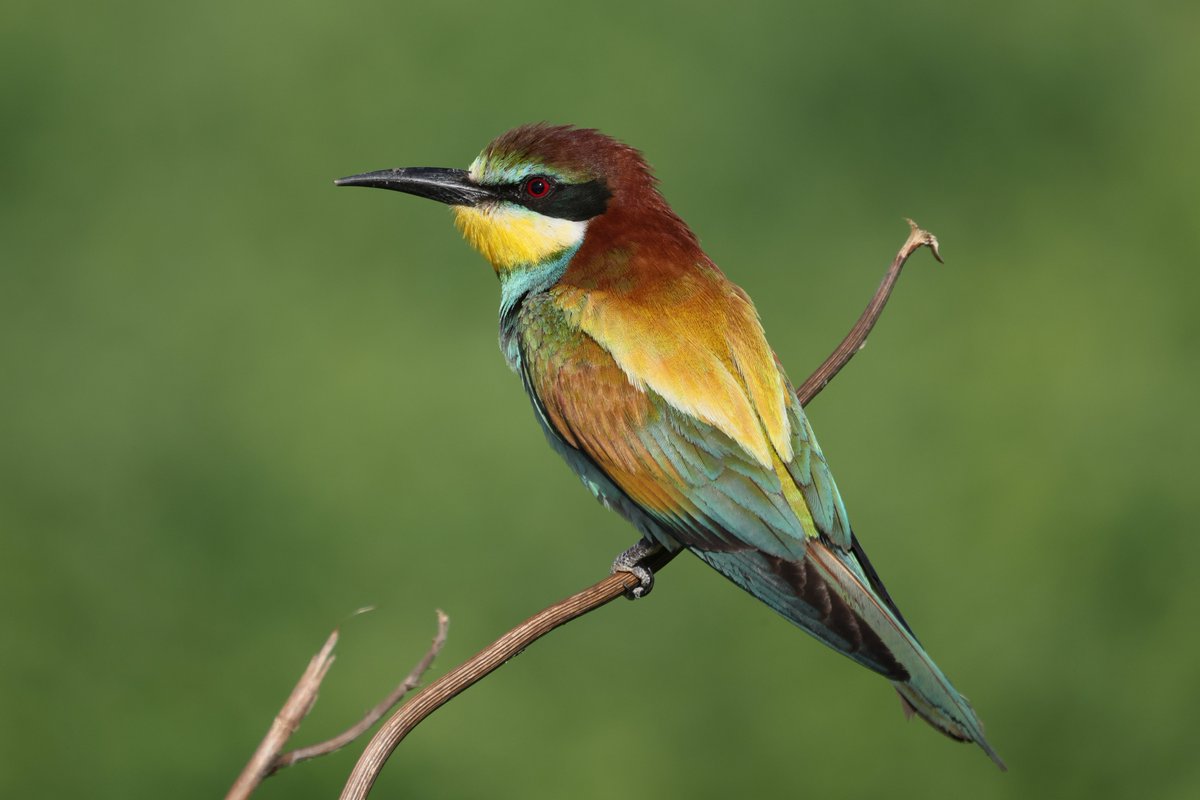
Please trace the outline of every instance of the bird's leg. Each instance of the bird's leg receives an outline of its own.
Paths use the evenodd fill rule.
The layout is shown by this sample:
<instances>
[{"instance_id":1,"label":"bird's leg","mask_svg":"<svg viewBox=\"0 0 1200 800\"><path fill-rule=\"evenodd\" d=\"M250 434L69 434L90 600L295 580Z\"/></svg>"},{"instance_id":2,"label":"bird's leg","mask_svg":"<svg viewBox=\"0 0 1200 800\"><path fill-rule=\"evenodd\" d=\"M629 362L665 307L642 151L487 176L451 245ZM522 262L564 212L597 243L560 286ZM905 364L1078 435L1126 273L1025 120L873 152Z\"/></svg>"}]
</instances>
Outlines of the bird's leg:
<instances>
[{"instance_id":1,"label":"bird's leg","mask_svg":"<svg viewBox=\"0 0 1200 800\"><path fill-rule=\"evenodd\" d=\"M627 572L635 576L639 581L639 585L626 591L626 598L632 600L644 597L650 593L654 584L654 576L652 571L642 564L645 560L661 553L663 549L662 545L644 538L617 556L612 565L610 573Z\"/></svg>"}]
</instances>

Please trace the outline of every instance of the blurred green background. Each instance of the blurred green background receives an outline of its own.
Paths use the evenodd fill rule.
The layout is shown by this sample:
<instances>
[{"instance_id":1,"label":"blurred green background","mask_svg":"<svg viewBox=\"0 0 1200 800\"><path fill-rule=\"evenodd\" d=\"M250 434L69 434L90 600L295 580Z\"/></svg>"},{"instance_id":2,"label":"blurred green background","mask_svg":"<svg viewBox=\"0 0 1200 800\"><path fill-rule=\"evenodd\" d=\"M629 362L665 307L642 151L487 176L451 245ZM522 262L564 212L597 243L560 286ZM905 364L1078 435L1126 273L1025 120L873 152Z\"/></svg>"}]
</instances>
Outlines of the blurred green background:
<instances>
[{"instance_id":1,"label":"blurred green background","mask_svg":"<svg viewBox=\"0 0 1200 800\"><path fill-rule=\"evenodd\" d=\"M339 658L298 744L336 732L387 691L427 647L437 606L453 618L438 674L528 614L600 577L634 532L592 500L547 446L496 345L497 286L489 267L460 241L443 206L397 195L333 189L333 177L400 164L465 166L490 138L515 124L542 119L598 127L645 150L669 199L728 273L755 297L772 342L797 383L823 359L867 301L912 217L941 237L947 267L915 256L868 348L809 408L863 542L929 650L976 706L1012 772L904 717L887 683L831 653L688 557L670 567L647 602L615 604L560 631L438 713L403 744L375 790L378 797L601 798L632 790L646 796L1196 797L1200 659L1195 581L1200 232L1200 7L1193 3L742 3L710 14L693 4L120 2L7 3L0 12L0 714L0 796L213 798L226 791L327 630L343 625ZM334 797L362 747L270 778L258 797Z\"/></svg>"}]
</instances>

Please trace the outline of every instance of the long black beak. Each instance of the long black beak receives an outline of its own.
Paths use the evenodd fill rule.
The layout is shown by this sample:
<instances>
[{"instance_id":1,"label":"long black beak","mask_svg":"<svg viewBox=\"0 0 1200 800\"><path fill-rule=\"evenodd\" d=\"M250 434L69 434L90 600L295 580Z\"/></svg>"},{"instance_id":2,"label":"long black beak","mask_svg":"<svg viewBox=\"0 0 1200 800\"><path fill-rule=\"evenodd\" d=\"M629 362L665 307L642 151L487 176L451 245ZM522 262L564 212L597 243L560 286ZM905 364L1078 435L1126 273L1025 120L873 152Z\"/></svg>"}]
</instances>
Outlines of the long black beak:
<instances>
[{"instance_id":1,"label":"long black beak","mask_svg":"<svg viewBox=\"0 0 1200 800\"><path fill-rule=\"evenodd\" d=\"M362 186L400 191L451 205L473 206L493 197L490 191L472 182L466 170L442 168L414 167L410 168L399 168L369 172L338 179L334 183L339 186Z\"/></svg>"}]
</instances>

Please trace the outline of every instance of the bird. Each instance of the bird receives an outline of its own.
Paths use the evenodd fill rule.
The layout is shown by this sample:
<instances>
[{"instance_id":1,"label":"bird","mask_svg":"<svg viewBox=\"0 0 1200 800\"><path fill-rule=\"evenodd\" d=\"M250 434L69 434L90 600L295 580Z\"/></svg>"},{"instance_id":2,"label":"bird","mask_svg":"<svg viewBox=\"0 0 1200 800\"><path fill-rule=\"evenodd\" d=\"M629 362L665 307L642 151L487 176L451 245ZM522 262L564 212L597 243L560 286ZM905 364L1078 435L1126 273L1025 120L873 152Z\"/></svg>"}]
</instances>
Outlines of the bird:
<instances>
[{"instance_id":1,"label":"bird","mask_svg":"<svg viewBox=\"0 0 1200 800\"><path fill-rule=\"evenodd\" d=\"M1002 770L1007 767L986 739L980 718L926 652L892 599L856 536L822 450L747 293L725 276L660 192L657 179L642 152L594 129L542 122L515 127L491 141L466 169L426 167L384 169L337 179L335 185L390 189L447 204L463 237L490 262L500 283L499 337L502 354L530 397L537 421L550 444L600 502L630 522L642 537L612 564L639 579L630 597L644 596L653 586L653 574L642 563L652 555L685 549L813 637L894 683L907 717L915 714L952 739L976 743Z\"/></svg>"}]
</instances>

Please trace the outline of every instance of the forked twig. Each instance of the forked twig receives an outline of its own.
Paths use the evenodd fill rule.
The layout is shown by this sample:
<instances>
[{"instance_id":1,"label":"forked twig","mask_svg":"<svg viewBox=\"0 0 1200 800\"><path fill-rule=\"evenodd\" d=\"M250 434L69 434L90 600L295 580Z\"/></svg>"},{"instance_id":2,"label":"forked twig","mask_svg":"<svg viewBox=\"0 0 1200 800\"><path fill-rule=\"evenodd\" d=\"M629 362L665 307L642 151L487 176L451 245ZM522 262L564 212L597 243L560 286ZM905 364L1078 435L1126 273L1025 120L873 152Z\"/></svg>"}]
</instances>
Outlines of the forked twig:
<instances>
[{"instance_id":1,"label":"forked twig","mask_svg":"<svg viewBox=\"0 0 1200 800\"><path fill-rule=\"evenodd\" d=\"M449 618L440 608L437 612L438 629L430 648L397 687L356 723L338 735L322 742L302 748L296 748L275 758L267 772L267 777L279 770L297 763L331 753L350 743L369 729L407 694L419 685L421 679L445 644L448 631Z\"/></svg>"},{"instance_id":2,"label":"forked twig","mask_svg":"<svg viewBox=\"0 0 1200 800\"><path fill-rule=\"evenodd\" d=\"M356 723L338 735L322 742L280 754L283 748L315 704L320 686L334 659L333 650L339 638L337 629L332 632L319 652L315 655L252 757L227 794L225 800L245 800L266 777L287 766L333 752L354 740L371 727L417 685L445 644L449 621L447 615L437 610L438 630L429 649L398 686Z\"/></svg>"}]
</instances>

